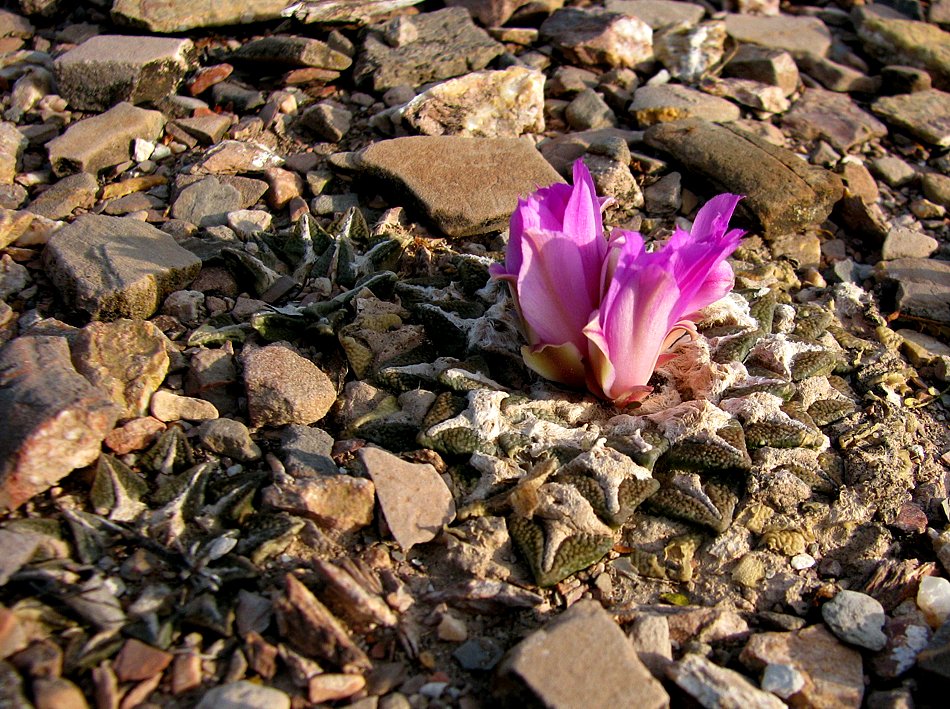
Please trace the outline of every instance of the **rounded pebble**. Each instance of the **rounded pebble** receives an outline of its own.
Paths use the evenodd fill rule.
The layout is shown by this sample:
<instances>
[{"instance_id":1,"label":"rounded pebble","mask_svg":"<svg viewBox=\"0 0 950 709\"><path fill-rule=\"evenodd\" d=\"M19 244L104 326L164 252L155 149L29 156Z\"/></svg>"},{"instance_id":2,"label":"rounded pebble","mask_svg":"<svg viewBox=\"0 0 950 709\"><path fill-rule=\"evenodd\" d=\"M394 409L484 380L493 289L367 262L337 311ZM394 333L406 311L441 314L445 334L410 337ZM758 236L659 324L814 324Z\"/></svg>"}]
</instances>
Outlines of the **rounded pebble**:
<instances>
[{"instance_id":1,"label":"rounded pebble","mask_svg":"<svg viewBox=\"0 0 950 709\"><path fill-rule=\"evenodd\" d=\"M917 596L917 605L923 613L928 623L935 628L940 626L950 615L950 581L942 577L928 576L921 580Z\"/></svg>"},{"instance_id":2,"label":"rounded pebble","mask_svg":"<svg viewBox=\"0 0 950 709\"><path fill-rule=\"evenodd\" d=\"M846 642L875 651L881 650L886 646L887 638L883 631L885 616L883 608L877 600L865 594L844 589L833 599L822 606L822 617L833 633L840 639Z\"/></svg>"}]
</instances>

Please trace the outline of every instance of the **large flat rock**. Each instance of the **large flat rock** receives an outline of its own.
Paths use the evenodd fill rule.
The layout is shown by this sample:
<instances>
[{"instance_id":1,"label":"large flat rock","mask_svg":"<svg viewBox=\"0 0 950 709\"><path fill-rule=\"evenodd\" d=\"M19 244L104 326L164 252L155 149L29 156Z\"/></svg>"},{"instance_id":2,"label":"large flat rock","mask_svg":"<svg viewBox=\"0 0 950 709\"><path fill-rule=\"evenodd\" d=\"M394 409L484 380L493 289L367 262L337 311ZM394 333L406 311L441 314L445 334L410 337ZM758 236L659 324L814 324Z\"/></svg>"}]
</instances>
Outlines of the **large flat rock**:
<instances>
[{"instance_id":1,"label":"large flat rock","mask_svg":"<svg viewBox=\"0 0 950 709\"><path fill-rule=\"evenodd\" d=\"M823 169L810 165L788 150L773 145L734 126L720 125L695 119L653 125L645 132L645 139L648 144L669 153L693 175L708 181L719 191L745 195L739 206L740 211L756 220L767 237L797 232L823 221L843 194L843 186L839 177Z\"/></svg>"},{"instance_id":2,"label":"large flat rock","mask_svg":"<svg viewBox=\"0 0 950 709\"><path fill-rule=\"evenodd\" d=\"M856 8L855 14L858 34L867 52L882 63L916 66L929 72L935 87L950 91L950 34L934 24L917 21L878 16L871 10Z\"/></svg>"},{"instance_id":3,"label":"large flat rock","mask_svg":"<svg viewBox=\"0 0 950 709\"><path fill-rule=\"evenodd\" d=\"M879 278L897 286L897 305L902 315L908 316L934 322L945 326L950 324L950 262L924 258L903 258L879 263Z\"/></svg>"},{"instance_id":4,"label":"large flat rock","mask_svg":"<svg viewBox=\"0 0 950 709\"><path fill-rule=\"evenodd\" d=\"M728 14L725 19L727 32L737 42L758 45L774 49L783 49L795 55L812 54L819 56L826 56L832 44L831 33L822 21L815 17L783 15L771 16L764 16L749 14Z\"/></svg>"},{"instance_id":5,"label":"large flat rock","mask_svg":"<svg viewBox=\"0 0 950 709\"><path fill-rule=\"evenodd\" d=\"M582 707L589 709L660 709L669 706L669 696L639 658L632 644L606 611L596 601L580 601L512 649L499 668L496 689L507 700L531 698L541 705L555 709Z\"/></svg>"},{"instance_id":6,"label":"large flat rock","mask_svg":"<svg viewBox=\"0 0 950 709\"><path fill-rule=\"evenodd\" d=\"M70 306L88 313L93 319L110 320L122 317L145 319L154 314L169 293L183 288L196 277L201 266L200 259L178 245L171 236L150 225L135 219L97 215L84 215L54 234L43 253L44 264L48 276Z\"/></svg>"},{"instance_id":7,"label":"large flat rock","mask_svg":"<svg viewBox=\"0 0 950 709\"><path fill-rule=\"evenodd\" d=\"M97 173L101 170L120 164L130 159L132 143L135 139L154 140L160 136L166 120L161 112L139 108L127 102L121 102L106 112L74 123L64 133L47 144L50 162L54 173L59 176L79 172Z\"/></svg>"},{"instance_id":8,"label":"large flat rock","mask_svg":"<svg viewBox=\"0 0 950 709\"><path fill-rule=\"evenodd\" d=\"M360 168L406 194L435 226L450 237L461 237L504 229L519 197L526 196L540 186L564 181L529 141L515 138L473 138L449 136L417 136L381 141L368 147L356 157Z\"/></svg>"},{"instance_id":9,"label":"large flat rock","mask_svg":"<svg viewBox=\"0 0 950 709\"><path fill-rule=\"evenodd\" d=\"M59 92L72 107L83 110L106 110L122 100L135 104L158 100L175 92L185 73L189 68L194 47L191 40L185 39L142 36L97 35L57 58L54 64L54 71Z\"/></svg>"},{"instance_id":10,"label":"large flat rock","mask_svg":"<svg viewBox=\"0 0 950 709\"><path fill-rule=\"evenodd\" d=\"M0 448L0 510L11 510L54 485L73 470L91 464L99 455L102 441L114 426L120 412L110 399L89 383L72 365L66 338L45 336L22 336L0 349Z\"/></svg>"},{"instance_id":11,"label":"large flat rock","mask_svg":"<svg viewBox=\"0 0 950 709\"><path fill-rule=\"evenodd\" d=\"M115 21L159 33L174 33L200 27L210 27L261 22L278 19L290 3L285 0L255 0L249 3L244 0L114 0L111 13Z\"/></svg>"},{"instance_id":12,"label":"large flat rock","mask_svg":"<svg viewBox=\"0 0 950 709\"><path fill-rule=\"evenodd\" d=\"M889 123L908 131L916 137L930 144L945 148L950 146L950 93L935 89L931 89L912 93L882 97L876 100L872 105L872 110Z\"/></svg>"}]
</instances>

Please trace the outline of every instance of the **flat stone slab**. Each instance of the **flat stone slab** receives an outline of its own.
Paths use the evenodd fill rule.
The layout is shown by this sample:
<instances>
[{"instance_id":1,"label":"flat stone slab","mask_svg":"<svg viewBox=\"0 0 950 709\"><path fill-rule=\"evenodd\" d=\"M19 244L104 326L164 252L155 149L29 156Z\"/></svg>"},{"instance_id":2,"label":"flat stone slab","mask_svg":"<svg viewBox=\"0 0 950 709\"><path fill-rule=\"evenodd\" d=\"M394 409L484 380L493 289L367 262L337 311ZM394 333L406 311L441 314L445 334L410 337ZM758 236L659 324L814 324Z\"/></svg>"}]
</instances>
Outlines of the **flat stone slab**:
<instances>
[{"instance_id":1,"label":"flat stone slab","mask_svg":"<svg viewBox=\"0 0 950 709\"><path fill-rule=\"evenodd\" d=\"M458 7L451 7L433 12L397 18L374 28L366 37L354 70L354 78L357 83L370 83L377 92L401 85L417 86L427 82L446 79L485 68L489 62L504 51L503 46L474 24L466 9Z\"/></svg>"},{"instance_id":2,"label":"flat stone slab","mask_svg":"<svg viewBox=\"0 0 950 709\"><path fill-rule=\"evenodd\" d=\"M100 35L91 38L57 58L54 63L54 72L59 92L76 109L96 111L106 110L122 100L135 104L158 100L175 92L185 74L190 68L194 46L190 39L168 38L145 36Z\"/></svg>"},{"instance_id":3,"label":"flat stone slab","mask_svg":"<svg viewBox=\"0 0 950 709\"><path fill-rule=\"evenodd\" d=\"M843 186L839 177L821 168L810 165L790 151L773 145L734 126L720 125L695 119L654 125L645 132L646 143L670 154L685 167L689 174L708 180L716 190L746 195L739 205L739 210L759 223L765 235L770 237L802 231L810 225L824 221L843 194Z\"/></svg>"},{"instance_id":4,"label":"flat stone slab","mask_svg":"<svg viewBox=\"0 0 950 709\"><path fill-rule=\"evenodd\" d=\"M279 19L289 3L285 0L255 0L252 4L242 0L140 0L116 0L112 5L111 15L117 22L159 33L174 33L200 27L213 27L261 22Z\"/></svg>"},{"instance_id":5,"label":"flat stone slab","mask_svg":"<svg viewBox=\"0 0 950 709\"><path fill-rule=\"evenodd\" d=\"M941 147L950 147L950 93L935 89L880 98L871 105L872 111L889 123L905 130L927 143Z\"/></svg>"},{"instance_id":6,"label":"flat stone slab","mask_svg":"<svg viewBox=\"0 0 950 709\"><path fill-rule=\"evenodd\" d=\"M234 60L284 67L314 67L340 71L349 68L353 61L350 57L329 47L326 43L313 38L285 35L275 35L246 42L231 55Z\"/></svg>"},{"instance_id":7,"label":"flat stone slab","mask_svg":"<svg viewBox=\"0 0 950 709\"><path fill-rule=\"evenodd\" d=\"M876 59L885 64L910 65L926 70L931 77L935 87L950 91L950 34L934 24L906 19L897 19L878 16L872 11L856 7L857 31L866 51Z\"/></svg>"},{"instance_id":8,"label":"flat stone slab","mask_svg":"<svg viewBox=\"0 0 950 709\"><path fill-rule=\"evenodd\" d=\"M763 16L747 14L728 14L725 19L727 33L735 40L741 43L755 44L774 49L782 49L794 54L812 54L820 56L826 56L831 46L831 33L820 19L813 17L783 15L777 16Z\"/></svg>"},{"instance_id":9,"label":"flat stone slab","mask_svg":"<svg viewBox=\"0 0 950 709\"><path fill-rule=\"evenodd\" d=\"M443 527L454 520L456 511L452 495L445 483L431 464L410 463L380 448L368 447L359 450L358 455L375 487L381 510L396 541L405 552L415 545L431 541L440 533Z\"/></svg>"},{"instance_id":10,"label":"flat stone slab","mask_svg":"<svg viewBox=\"0 0 950 709\"><path fill-rule=\"evenodd\" d=\"M669 696L639 658L632 644L607 612L595 601L584 600L576 603L561 615L528 637L511 650L498 668L496 692L507 700L532 698L544 706L556 709L583 707L591 709L661 709L669 706Z\"/></svg>"},{"instance_id":11,"label":"flat stone slab","mask_svg":"<svg viewBox=\"0 0 950 709\"><path fill-rule=\"evenodd\" d=\"M885 125L868 113L859 108L847 95L817 88L806 88L800 97L782 119L782 125L797 137L805 140L824 139L840 152L846 152L855 146L886 135L888 130Z\"/></svg>"},{"instance_id":12,"label":"flat stone slab","mask_svg":"<svg viewBox=\"0 0 950 709\"><path fill-rule=\"evenodd\" d=\"M654 31L671 25L684 23L691 26L698 24L705 15L705 10L701 5L677 0L607 0L605 6L607 10L636 17L646 22Z\"/></svg>"},{"instance_id":13,"label":"flat stone slab","mask_svg":"<svg viewBox=\"0 0 950 709\"><path fill-rule=\"evenodd\" d=\"M747 678L735 671L719 666L705 656L689 653L670 668L668 674L678 687L693 698L702 707L755 707L759 709L783 709L786 705L775 695L758 688Z\"/></svg>"},{"instance_id":14,"label":"flat stone slab","mask_svg":"<svg viewBox=\"0 0 950 709\"><path fill-rule=\"evenodd\" d=\"M51 238L43 254L45 272L70 306L86 312L94 319L109 320L124 317L146 319L155 313L167 295L188 285L197 275L201 267L200 259L178 245L172 237L151 225L134 219L96 215L84 215L56 232Z\"/></svg>"},{"instance_id":15,"label":"flat stone slab","mask_svg":"<svg viewBox=\"0 0 950 709\"><path fill-rule=\"evenodd\" d=\"M739 106L725 99L707 94L679 84L666 84L654 86L643 86L636 90L629 111L635 118L640 127L646 127L659 123L694 118L715 122L727 122L737 120L741 114Z\"/></svg>"},{"instance_id":16,"label":"flat stone slab","mask_svg":"<svg viewBox=\"0 0 950 709\"><path fill-rule=\"evenodd\" d=\"M519 198L528 195L540 186L564 181L529 141L515 138L473 138L449 136L414 136L377 142L356 155L356 166L369 174L388 183L414 200L416 205L442 232L453 237L463 237L504 229Z\"/></svg>"},{"instance_id":17,"label":"flat stone slab","mask_svg":"<svg viewBox=\"0 0 950 709\"><path fill-rule=\"evenodd\" d=\"M950 325L950 262L933 259L913 258L904 258L880 263L878 277L891 282L897 285L897 305L902 315L920 318L936 322L942 325Z\"/></svg>"},{"instance_id":18,"label":"flat stone slab","mask_svg":"<svg viewBox=\"0 0 950 709\"><path fill-rule=\"evenodd\" d=\"M139 108L127 102L122 102L102 114L85 119L71 125L64 133L47 144L50 162L54 173L58 176L79 172L97 173L101 170L117 165L130 159L132 142L137 138L153 141L160 137L166 119L161 112Z\"/></svg>"},{"instance_id":19,"label":"flat stone slab","mask_svg":"<svg viewBox=\"0 0 950 709\"><path fill-rule=\"evenodd\" d=\"M11 510L54 485L73 470L91 464L99 456L102 441L113 428L120 413L118 407L73 368L67 339L53 336L21 336L0 349L0 452L0 510Z\"/></svg>"}]
</instances>

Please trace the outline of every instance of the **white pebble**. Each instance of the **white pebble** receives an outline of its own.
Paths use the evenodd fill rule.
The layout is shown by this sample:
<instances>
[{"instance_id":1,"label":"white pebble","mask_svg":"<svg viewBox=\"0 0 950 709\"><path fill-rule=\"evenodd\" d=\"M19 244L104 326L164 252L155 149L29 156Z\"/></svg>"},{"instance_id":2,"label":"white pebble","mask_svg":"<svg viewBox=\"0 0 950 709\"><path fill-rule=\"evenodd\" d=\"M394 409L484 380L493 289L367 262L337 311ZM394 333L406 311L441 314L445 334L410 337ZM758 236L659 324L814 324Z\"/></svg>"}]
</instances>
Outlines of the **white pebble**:
<instances>
[{"instance_id":1,"label":"white pebble","mask_svg":"<svg viewBox=\"0 0 950 709\"><path fill-rule=\"evenodd\" d=\"M797 570L802 570L810 568L814 566L816 562L815 558L809 554L805 553L794 555L790 561L792 567Z\"/></svg>"},{"instance_id":2,"label":"white pebble","mask_svg":"<svg viewBox=\"0 0 950 709\"><path fill-rule=\"evenodd\" d=\"M148 160L152 155L155 149L155 143L139 138L135 138L133 145L133 159L138 163Z\"/></svg>"},{"instance_id":3,"label":"white pebble","mask_svg":"<svg viewBox=\"0 0 950 709\"><path fill-rule=\"evenodd\" d=\"M950 581L942 577L928 576L921 580L917 596L917 605L923 613L928 623L934 628L939 627L950 615Z\"/></svg>"}]
</instances>

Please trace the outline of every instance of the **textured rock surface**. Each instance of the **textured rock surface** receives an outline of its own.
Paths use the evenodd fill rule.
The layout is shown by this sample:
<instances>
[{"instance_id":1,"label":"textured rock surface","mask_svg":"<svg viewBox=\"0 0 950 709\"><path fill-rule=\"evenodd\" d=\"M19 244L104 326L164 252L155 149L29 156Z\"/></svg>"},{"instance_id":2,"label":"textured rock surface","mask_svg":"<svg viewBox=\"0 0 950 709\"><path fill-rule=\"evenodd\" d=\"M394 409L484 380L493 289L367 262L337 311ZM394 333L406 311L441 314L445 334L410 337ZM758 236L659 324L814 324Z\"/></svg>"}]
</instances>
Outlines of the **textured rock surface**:
<instances>
[{"instance_id":1,"label":"textured rock surface","mask_svg":"<svg viewBox=\"0 0 950 709\"><path fill-rule=\"evenodd\" d=\"M608 707L667 707L670 703L667 693L641 662L630 644L600 605L591 601L581 601L513 648L498 669L502 682L502 695L511 698L523 692L547 706L566 709L573 706ZM603 657L610 657L610 662L604 662Z\"/></svg>"},{"instance_id":2,"label":"textured rock surface","mask_svg":"<svg viewBox=\"0 0 950 709\"><path fill-rule=\"evenodd\" d=\"M166 295L190 283L200 270L200 261L189 252L177 245L171 237L150 225L130 219L86 214L56 233L44 252L44 261L47 274L64 298L96 319L113 319L118 317L147 318L157 310Z\"/></svg>"},{"instance_id":3,"label":"textured rock surface","mask_svg":"<svg viewBox=\"0 0 950 709\"><path fill-rule=\"evenodd\" d=\"M189 2L181 2L177 0L116 0L112 7L112 15L118 20L134 27L142 27L155 33L173 33L200 27L208 27L264 21L278 19L288 4L283 0L261 0L250 6L238 0L196 0Z\"/></svg>"},{"instance_id":4,"label":"textured rock surface","mask_svg":"<svg viewBox=\"0 0 950 709\"><path fill-rule=\"evenodd\" d=\"M281 345L270 345L250 352L244 356L244 382L247 393L250 419L253 426L314 423L326 415L336 398L336 393L328 377L318 367L289 348Z\"/></svg>"},{"instance_id":5,"label":"textured rock surface","mask_svg":"<svg viewBox=\"0 0 950 709\"><path fill-rule=\"evenodd\" d=\"M562 181L530 143L516 139L481 139L457 137L410 137L378 142L362 152L359 157L360 166L374 177L389 180L408 193L428 219L449 236L459 237L502 229L519 197L531 192L537 186Z\"/></svg>"},{"instance_id":6,"label":"textured rock surface","mask_svg":"<svg viewBox=\"0 0 950 709\"><path fill-rule=\"evenodd\" d=\"M4 412L0 433L0 509L9 510L17 508L30 498L54 485L74 469L92 463L99 455L102 440L112 428L119 414L118 408L73 368L66 339L58 337L22 337L0 349L0 407Z\"/></svg>"},{"instance_id":7,"label":"textured rock surface","mask_svg":"<svg viewBox=\"0 0 950 709\"><path fill-rule=\"evenodd\" d=\"M82 110L105 110L122 101L136 104L156 101L175 92L191 63L194 48L191 40L142 36L98 35L59 57L54 64L55 77L60 92L72 107Z\"/></svg>"},{"instance_id":8,"label":"textured rock surface","mask_svg":"<svg viewBox=\"0 0 950 709\"><path fill-rule=\"evenodd\" d=\"M826 218L842 193L840 178L820 168L809 166L787 150L779 148L740 130L693 119L654 126L646 134L646 142L668 152L687 169L715 183L720 190L746 195L741 207L754 215L766 233L774 235L797 231Z\"/></svg>"}]
</instances>

